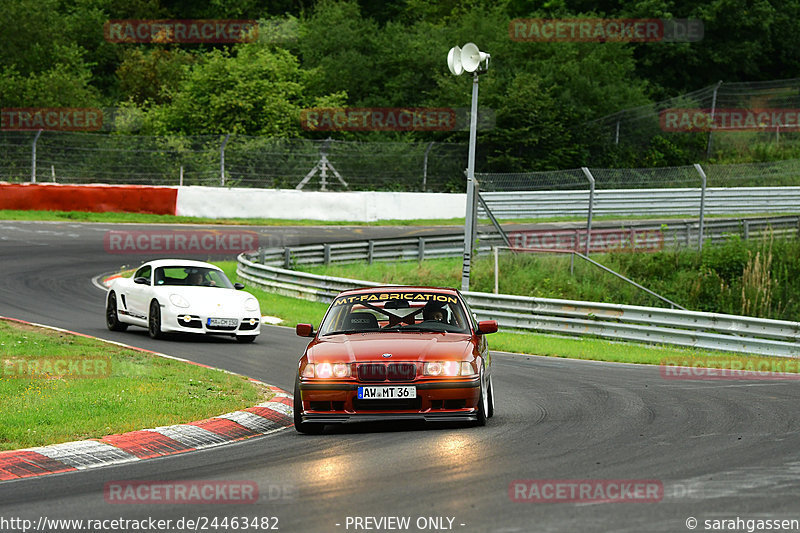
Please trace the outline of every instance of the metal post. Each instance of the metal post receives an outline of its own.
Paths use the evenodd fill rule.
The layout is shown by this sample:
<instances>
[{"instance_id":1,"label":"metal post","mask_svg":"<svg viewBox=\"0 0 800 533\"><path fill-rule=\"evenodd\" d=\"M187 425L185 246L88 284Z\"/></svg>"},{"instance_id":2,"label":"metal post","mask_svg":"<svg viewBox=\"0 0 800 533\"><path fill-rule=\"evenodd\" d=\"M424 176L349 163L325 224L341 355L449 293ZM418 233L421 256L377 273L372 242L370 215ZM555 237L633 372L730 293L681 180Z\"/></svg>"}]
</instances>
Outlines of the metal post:
<instances>
[{"instance_id":1,"label":"metal post","mask_svg":"<svg viewBox=\"0 0 800 533\"><path fill-rule=\"evenodd\" d=\"M587 167L582 167L581 169L589 182L590 187L588 207L587 228L586 244L585 249L585 255L589 256L590 247L592 223L595 186L595 179Z\"/></svg>"},{"instance_id":2,"label":"metal post","mask_svg":"<svg viewBox=\"0 0 800 533\"><path fill-rule=\"evenodd\" d=\"M712 98L711 115L711 124L715 123L714 122L717 96L718 90L722 83L721 79L717 84L714 89ZM708 137L707 146L707 159L710 158L711 152L712 140L712 136L713 128L710 128Z\"/></svg>"},{"instance_id":3,"label":"metal post","mask_svg":"<svg viewBox=\"0 0 800 533\"><path fill-rule=\"evenodd\" d=\"M220 185L224 187L225 185L225 147L231 134L226 134L226 135L221 146L220 153Z\"/></svg>"},{"instance_id":4,"label":"metal post","mask_svg":"<svg viewBox=\"0 0 800 533\"><path fill-rule=\"evenodd\" d=\"M56 177L55 172L54 165L51 165L51 179L54 184L56 181Z\"/></svg>"},{"instance_id":5,"label":"metal post","mask_svg":"<svg viewBox=\"0 0 800 533\"><path fill-rule=\"evenodd\" d=\"M32 160L31 179L31 183L36 183L36 165L37 155L36 151L37 147L37 142L43 130L39 129L36 134L33 141L32 148Z\"/></svg>"},{"instance_id":6,"label":"metal post","mask_svg":"<svg viewBox=\"0 0 800 533\"><path fill-rule=\"evenodd\" d=\"M479 78L477 73L474 73L473 78L472 96L470 118L470 130L469 151L467 173L467 194L465 228L461 291L469 291L469 281L471 265L471 261L475 236L475 227L476 197L474 172L477 119L478 82Z\"/></svg>"},{"instance_id":7,"label":"metal post","mask_svg":"<svg viewBox=\"0 0 800 533\"><path fill-rule=\"evenodd\" d=\"M621 115L617 120L616 124L615 141L615 145L619 145L619 135L620 127Z\"/></svg>"},{"instance_id":8,"label":"metal post","mask_svg":"<svg viewBox=\"0 0 800 533\"><path fill-rule=\"evenodd\" d=\"M184 168L182 164L180 167L180 169L179 186L183 186L184 176Z\"/></svg>"},{"instance_id":9,"label":"metal post","mask_svg":"<svg viewBox=\"0 0 800 533\"><path fill-rule=\"evenodd\" d=\"M372 240L368 241L367 262L371 265L373 261L374 255L374 242L375 241Z\"/></svg>"},{"instance_id":10,"label":"metal post","mask_svg":"<svg viewBox=\"0 0 800 533\"><path fill-rule=\"evenodd\" d=\"M425 250L425 238L423 237L419 237L418 240L418 262L422 262L424 260Z\"/></svg>"},{"instance_id":11,"label":"metal post","mask_svg":"<svg viewBox=\"0 0 800 533\"><path fill-rule=\"evenodd\" d=\"M705 200L707 181L707 177L701 166L697 163L693 165L700 175L701 177L701 194L700 205L699 224L698 247L699 251L702 251L703 247L704 229L704 218Z\"/></svg>"},{"instance_id":12,"label":"metal post","mask_svg":"<svg viewBox=\"0 0 800 533\"><path fill-rule=\"evenodd\" d=\"M499 222L494 215L488 205L482 197L479 191L476 195L480 204L483 208L486 214L499 233L506 245L510 248L512 247L509 239Z\"/></svg>"},{"instance_id":13,"label":"metal post","mask_svg":"<svg viewBox=\"0 0 800 533\"><path fill-rule=\"evenodd\" d=\"M428 157L434 143L432 140L428 145L425 151L424 155L423 178L422 189L425 193L427 185L427 179Z\"/></svg>"},{"instance_id":14,"label":"metal post","mask_svg":"<svg viewBox=\"0 0 800 533\"><path fill-rule=\"evenodd\" d=\"M331 261L331 248L330 244L326 243L323 246L323 262L325 266L329 265Z\"/></svg>"},{"instance_id":15,"label":"metal post","mask_svg":"<svg viewBox=\"0 0 800 533\"><path fill-rule=\"evenodd\" d=\"M499 251L498 247L493 247L494 261L494 294L499 294L499 268L498 263L499 263L498 259Z\"/></svg>"}]
</instances>

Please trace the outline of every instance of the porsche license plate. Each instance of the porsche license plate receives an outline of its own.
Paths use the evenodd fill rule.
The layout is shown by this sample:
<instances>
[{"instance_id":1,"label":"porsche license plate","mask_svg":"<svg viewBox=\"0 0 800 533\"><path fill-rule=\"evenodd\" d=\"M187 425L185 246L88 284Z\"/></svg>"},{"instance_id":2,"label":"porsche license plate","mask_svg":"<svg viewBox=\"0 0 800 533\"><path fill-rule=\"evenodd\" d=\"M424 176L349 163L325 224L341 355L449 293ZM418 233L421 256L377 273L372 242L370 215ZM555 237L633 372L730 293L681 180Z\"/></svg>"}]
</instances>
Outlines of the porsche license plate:
<instances>
[{"instance_id":1,"label":"porsche license plate","mask_svg":"<svg viewBox=\"0 0 800 533\"><path fill-rule=\"evenodd\" d=\"M412 386L359 386L357 391L359 399L369 400L370 399L412 399L416 397L416 387Z\"/></svg>"},{"instance_id":2,"label":"porsche license plate","mask_svg":"<svg viewBox=\"0 0 800 533\"><path fill-rule=\"evenodd\" d=\"M234 327L238 326L238 320L231 318L207 318L207 326L212 327Z\"/></svg>"}]
</instances>

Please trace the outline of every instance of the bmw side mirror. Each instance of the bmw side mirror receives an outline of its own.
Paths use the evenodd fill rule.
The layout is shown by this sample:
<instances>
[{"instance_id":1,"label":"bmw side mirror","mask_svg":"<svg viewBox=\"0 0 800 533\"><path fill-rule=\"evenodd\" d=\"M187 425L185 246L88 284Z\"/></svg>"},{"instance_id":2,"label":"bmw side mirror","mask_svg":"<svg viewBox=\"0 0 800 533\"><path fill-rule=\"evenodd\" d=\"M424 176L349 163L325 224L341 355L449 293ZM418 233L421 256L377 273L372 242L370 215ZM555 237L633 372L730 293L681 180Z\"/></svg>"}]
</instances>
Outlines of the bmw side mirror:
<instances>
[{"instance_id":1,"label":"bmw side mirror","mask_svg":"<svg viewBox=\"0 0 800 533\"><path fill-rule=\"evenodd\" d=\"M137 277L133 279L135 284L149 285L149 279L145 277Z\"/></svg>"},{"instance_id":2,"label":"bmw side mirror","mask_svg":"<svg viewBox=\"0 0 800 533\"><path fill-rule=\"evenodd\" d=\"M478 324L478 334L487 334L494 333L498 331L498 323L494 320L488 320L484 321L480 321Z\"/></svg>"},{"instance_id":3,"label":"bmw side mirror","mask_svg":"<svg viewBox=\"0 0 800 533\"><path fill-rule=\"evenodd\" d=\"M309 324L298 324L296 327L296 334L301 337L313 337L315 334L314 330L313 325Z\"/></svg>"},{"instance_id":4,"label":"bmw side mirror","mask_svg":"<svg viewBox=\"0 0 800 533\"><path fill-rule=\"evenodd\" d=\"M233 285L236 290L241 290L245 288L245 285L241 283L237 282Z\"/></svg>"}]
</instances>

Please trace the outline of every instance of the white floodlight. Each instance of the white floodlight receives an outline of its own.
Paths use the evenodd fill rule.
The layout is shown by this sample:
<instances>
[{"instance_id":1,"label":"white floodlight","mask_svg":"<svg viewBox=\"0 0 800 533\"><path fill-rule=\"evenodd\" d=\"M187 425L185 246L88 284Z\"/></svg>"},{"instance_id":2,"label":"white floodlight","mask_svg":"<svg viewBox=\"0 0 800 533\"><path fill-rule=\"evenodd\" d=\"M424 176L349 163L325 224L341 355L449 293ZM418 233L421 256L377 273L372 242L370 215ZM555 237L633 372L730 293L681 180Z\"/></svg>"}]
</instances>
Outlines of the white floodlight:
<instances>
[{"instance_id":1,"label":"white floodlight","mask_svg":"<svg viewBox=\"0 0 800 533\"><path fill-rule=\"evenodd\" d=\"M481 63L486 62L486 68L488 68L488 61L490 57L489 53L481 52L475 44L471 43L466 43L461 51L461 65L466 72L475 72L479 68Z\"/></svg>"},{"instance_id":2,"label":"white floodlight","mask_svg":"<svg viewBox=\"0 0 800 533\"><path fill-rule=\"evenodd\" d=\"M447 61L448 67L451 73L455 75L461 75L464 70L461 61L462 51L460 47L455 46L448 51Z\"/></svg>"}]
</instances>

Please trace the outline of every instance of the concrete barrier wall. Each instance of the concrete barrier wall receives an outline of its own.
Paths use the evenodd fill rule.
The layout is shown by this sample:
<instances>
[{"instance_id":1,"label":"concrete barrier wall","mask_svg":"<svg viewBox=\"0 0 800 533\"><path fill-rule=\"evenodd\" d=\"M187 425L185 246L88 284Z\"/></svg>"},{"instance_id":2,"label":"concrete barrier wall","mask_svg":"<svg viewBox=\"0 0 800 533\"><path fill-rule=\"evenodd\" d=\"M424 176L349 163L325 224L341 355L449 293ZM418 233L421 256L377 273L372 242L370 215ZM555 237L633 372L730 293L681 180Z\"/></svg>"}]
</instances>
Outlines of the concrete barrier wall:
<instances>
[{"instance_id":1,"label":"concrete barrier wall","mask_svg":"<svg viewBox=\"0 0 800 533\"><path fill-rule=\"evenodd\" d=\"M177 190L173 187L93 185L31 184L22 184L0 183L0 209L19 210L70 211L103 212L121 212L163 214L175 214Z\"/></svg>"},{"instance_id":2,"label":"concrete barrier wall","mask_svg":"<svg viewBox=\"0 0 800 533\"><path fill-rule=\"evenodd\" d=\"M325 221L356 221L365 222L395 219L403 220L418 219L445 219L465 216L466 194L387 192L322 192L291 190L257 189L232 189L193 186L178 188L176 215L220 218L267 218L297 220L306 219Z\"/></svg>"}]
</instances>

